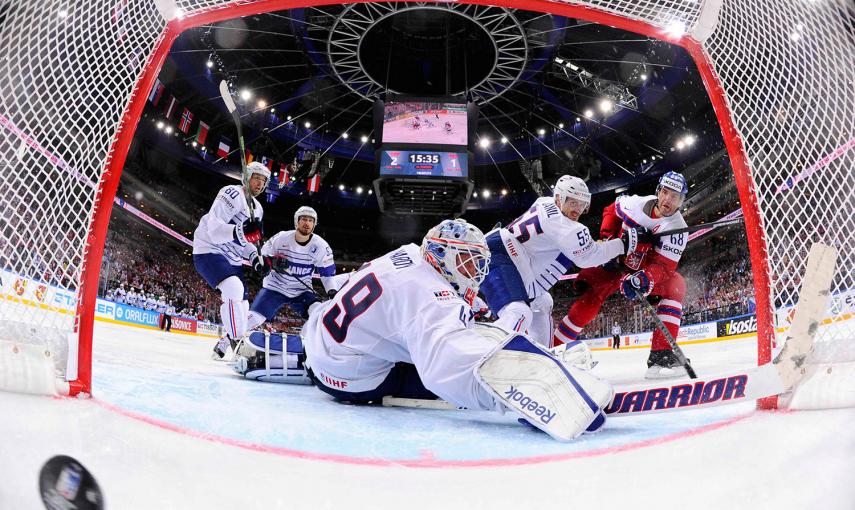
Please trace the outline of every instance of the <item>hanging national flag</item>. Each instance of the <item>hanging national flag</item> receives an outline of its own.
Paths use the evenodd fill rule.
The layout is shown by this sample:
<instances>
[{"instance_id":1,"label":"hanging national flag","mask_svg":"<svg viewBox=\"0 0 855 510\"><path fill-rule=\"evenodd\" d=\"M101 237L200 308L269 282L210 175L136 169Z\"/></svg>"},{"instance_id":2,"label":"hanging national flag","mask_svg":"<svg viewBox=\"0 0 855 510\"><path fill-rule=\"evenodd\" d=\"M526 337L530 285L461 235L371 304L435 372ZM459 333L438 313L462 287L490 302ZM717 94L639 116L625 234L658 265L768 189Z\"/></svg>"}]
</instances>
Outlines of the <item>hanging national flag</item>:
<instances>
[{"instance_id":1,"label":"hanging national flag","mask_svg":"<svg viewBox=\"0 0 855 510\"><path fill-rule=\"evenodd\" d=\"M177 110L177 101L174 96L170 95L169 99L166 104L165 112L165 116L167 120L171 117L172 113Z\"/></svg>"},{"instance_id":2,"label":"hanging national flag","mask_svg":"<svg viewBox=\"0 0 855 510\"><path fill-rule=\"evenodd\" d=\"M320 183L320 176L318 173L307 182L307 189L310 193L319 191Z\"/></svg>"},{"instance_id":3,"label":"hanging national flag","mask_svg":"<svg viewBox=\"0 0 855 510\"><path fill-rule=\"evenodd\" d=\"M230 142L227 138L223 138L219 141L217 152L217 156L221 158L225 158L229 155L230 148L229 144Z\"/></svg>"},{"instance_id":4,"label":"hanging national flag","mask_svg":"<svg viewBox=\"0 0 855 510\"><path fill-rule=\"evenodd\" d=\"M192 124L193 114L187 108L183 108L183 112L182 113L180 122L178 127L183 133L187 134L190 128L191 122Z\"/></svg>"},{"instance_id":5,"label":"hanging national flag","mask_svg":"<svg viewBox=\"0 0 855 510\"><path fill-rule=\"evenodd\" d=\"M151 91L149 97L148 95L148 100L156 107L165 89L165 87L157 78L155 84Z\"/></svg>"},{"instance_id":6,"label":"hanging national flag","mask_svg":"<svg viewBox=\"0 0 855 510\"><path fill-rule=\"evenodd\" d=\"M200 120L196 137L197 144L204 146L209 128L209 125Z\"/></svg>"},{"instance_id":7,"label":"hanging national flag","mask_svg":"<svg viewBox=\"0 0 855 510\"><path fill-rule=\"evenodd\" d=\"M284 163L280 163L280 170L278 176L278 184L280 188L281 188L288 184L290 179L289 170L289 166Z\"/></svg>"},{"instance_id":8,"label":"hanging national flag","mask_svg":"<svg viewBox=\"0 0 855 510\"><path fill-rule=\"evenodd\" d=\"M261 161L262 164L272 171L273 160L272 159L268 159L266 156L262 156Z\"/></svg>"}]
</instances>

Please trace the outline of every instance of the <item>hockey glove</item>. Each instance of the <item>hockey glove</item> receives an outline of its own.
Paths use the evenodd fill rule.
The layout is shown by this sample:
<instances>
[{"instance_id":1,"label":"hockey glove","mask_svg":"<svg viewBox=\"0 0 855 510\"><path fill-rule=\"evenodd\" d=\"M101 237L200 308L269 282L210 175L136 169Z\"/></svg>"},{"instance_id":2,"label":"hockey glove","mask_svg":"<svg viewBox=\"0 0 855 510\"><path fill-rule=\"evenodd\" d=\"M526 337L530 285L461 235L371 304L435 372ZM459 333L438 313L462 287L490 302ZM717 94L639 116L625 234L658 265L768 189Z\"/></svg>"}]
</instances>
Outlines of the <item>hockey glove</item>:
<instances>
[{"instance_id":1,"label":"hockey glove","mask_svg":"<svg viewBox=\"0 0 855 510\"><path fill-rule=\"evenodd\" d=\"M257 219L248 220L241 225L237 225L235 228L234 237L235 241L244 246L249 243L254 244L260 241L263 235L263 226L261 221Z\"/></svg>"},{"instance_id":2,"label":"hockey glove","mask_svg":"<svg viewBox=\"0 0 855 510\"><path fill-rule=\"evenodd\" d=\"M621 281L621 293L628 299L640 299L649 295L652 290L654 283L648 276L646 272L642 270L635 273L624 276Z\"/></svg>"},{"instance_id":3,"label":"hockey glove","mask_svg":"<svg viewBox=\"0 0 855 510\"><path fill-rule=\"evenodd\" d=\"M252 254L250 258L250 262L253 268L261 277L265 277L269 274L271 270L271 266L268 262L268 257L263 257L259 255L257 251Z\"/></svg>"},{"instance_id":4,"label":"hockey glove","mask_svg":"<svg viewBox=\"0 0 855 510\"><path fill-rule=\"evenodd\" d=\"M286 274L288 271L288 260L283 256L269 256L265 258L268 263L274 272L281 274Z\"/></svg>"},{"instance_id":5,"label":"hockey glove","mask_svg":"<svg viewBox=\"0 0 855 510\"><path fill-rule=\"evenodd\" d=\"M652 246L656 239L653 233L647 229L639 226L640 227L630 228L622 231L621 238L624 245L626 255L633 253L641 254L647 252Z\"/></svg>"}]
</instances>

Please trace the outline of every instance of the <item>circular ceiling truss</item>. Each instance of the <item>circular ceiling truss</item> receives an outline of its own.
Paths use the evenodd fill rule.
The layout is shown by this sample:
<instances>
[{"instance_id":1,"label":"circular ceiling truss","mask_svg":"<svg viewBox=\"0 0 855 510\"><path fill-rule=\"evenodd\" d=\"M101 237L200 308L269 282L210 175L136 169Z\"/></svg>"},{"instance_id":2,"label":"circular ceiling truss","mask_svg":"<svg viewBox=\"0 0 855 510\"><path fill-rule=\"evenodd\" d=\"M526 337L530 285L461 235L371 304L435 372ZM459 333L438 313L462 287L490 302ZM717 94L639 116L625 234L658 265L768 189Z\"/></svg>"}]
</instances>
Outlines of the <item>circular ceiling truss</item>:
<instances>
[{"instance_id":1,"label":"circular ceiling truss","mask_svg":"<svg viewBox=\"0 0 855 510\"><path fill-rule=\"evenodd\" d=\"M435 10L448 11L466 18L480 27L490 37L495 49L495 58L491 70L485 78L465 91L469 99L481 104L488 103L515 85L520 78L528 62L530 49L525 30L514 14L514 10L496 7L453 3L439 4L418 2L414 3L358 3L347 6L335 20L329 32L327 46L330 66L338 79L355 93L368 100L374 100L387 93L403 93L389 88L373 79L367 71L360 57L359 51L363 38L373 27L388 17L408 11L419 10Z\"/></svg>"}]
</instances>

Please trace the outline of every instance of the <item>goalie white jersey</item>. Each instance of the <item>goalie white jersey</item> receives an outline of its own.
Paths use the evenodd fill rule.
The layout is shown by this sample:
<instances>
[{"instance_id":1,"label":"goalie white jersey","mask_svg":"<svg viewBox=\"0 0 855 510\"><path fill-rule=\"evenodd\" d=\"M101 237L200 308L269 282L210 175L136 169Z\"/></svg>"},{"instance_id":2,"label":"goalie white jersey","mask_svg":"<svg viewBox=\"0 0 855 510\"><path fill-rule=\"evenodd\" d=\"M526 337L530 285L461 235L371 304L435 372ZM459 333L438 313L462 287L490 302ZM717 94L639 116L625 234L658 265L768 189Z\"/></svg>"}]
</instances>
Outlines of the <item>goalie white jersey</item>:
<instances>
[{"instance_id":1,"label":"goalie white jersey","mask_svg":"<svg viewBox=\"0 0 855 510\"><path fill-rule=\"evenodd\" d=\"M688 226L679 211L668 217L651 218L656 195L645 196L631 195L625 195L617 198L615 205L616 214L623 220L623 229L641 226L653 232L663 232L683 228ZM688 239L687 233L660 237L653 248L655 252L675 262L679 262Z\"/></svg>"},{"instance_id":2,"label":"goalie white jersey","mask_svg":"<svg viewBox=\"0 0 855 510\"><path fill-rule=\"evenodd\" d=\"M234 267L241 264L256 248L250 244L243 246L234 239L234 231L235 225L241 225L249 219L249 209L243 187L239 185L229 185L222 188L215 199L208 213L201 218L199 225L194 233L193 244L193 254L204 254L215 253L224 255ZM253 197L255 218L261 221L263 214L261 204Z\"/></svg>"},{"instance_id":3,"label":"goalie white jersey","mask_svg":"<svg viewBox=\"0 0 855 510\"><path fill-rule=\"evenodd\" d=\"M282 274L272 271L263 281L263 287L279 292L288 297L295 297L308 291L307 286L311 289L313 272L317 270L325 289L329 291L332 287L330 280L335 274L335 267L332 250L327 242L317 234L313 234L306 243L299 243L295 238L295 230L279 232L265 243L262 248L262 255L285 257L288 261L288 274Z\"/></svg>"},{"instance_id":4,"label":"goalie white jersey","mask_svg":"<svg viewBox=\"0 0 855 510\"><path fill-rule=\"evenodd\" d=\"M500 230L502 241L507 252L521 276L529 298L533 299L545 293L574 265L580 268L585 268L600 265L624 253L623 243L619 239L603 242L595 242L586 226L564 216L556 205L553 197L543 197L536 200L529 210L513 222Z\"/></svg>"},{"instance_id":5,"label":"goalie white jersey","mask_svg":"<svg viewBox=\"0 0 855 510\"><path fill-rule=\"evenodd\" d=\"M351 276L335 297L313 310L302 331L308 363L317 378L329 387L352 392L371 391L383 382L396 362L414 363L426 388L447 401L473 409L495 409L494 399L475 379L474 370L484 355L494 350L497 345L470 329L473 313L470 307L435 269L422 259L419 246L409 244L372 261Z\"/></svg>"}]
</instances>

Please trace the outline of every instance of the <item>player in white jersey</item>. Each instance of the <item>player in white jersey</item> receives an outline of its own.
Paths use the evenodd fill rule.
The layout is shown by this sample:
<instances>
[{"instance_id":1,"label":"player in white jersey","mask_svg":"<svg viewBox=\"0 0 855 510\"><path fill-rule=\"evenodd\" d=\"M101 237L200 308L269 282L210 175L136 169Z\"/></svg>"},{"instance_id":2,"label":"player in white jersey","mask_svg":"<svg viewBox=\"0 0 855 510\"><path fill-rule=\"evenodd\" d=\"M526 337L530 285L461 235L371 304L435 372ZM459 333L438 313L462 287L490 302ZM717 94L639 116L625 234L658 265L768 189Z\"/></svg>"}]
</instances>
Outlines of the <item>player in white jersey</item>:
<instances>
[{"instance_id":1,"label":"player in white jersey","mask_svg":"<svg viewBox=\"0 0 855 510\"><path fill-rule=\"evenodd\" d=\"M489 250L479 229L461 220L447 220L430 230L420 246L408 244L368 263L350 277L333 299L314 306L302 332L310 372L318 388L339 400L358 403L377 402L387 395L408 398L431 398L440 397L456 405L474 409L502 411L513 408L531 423L559 440L572 439L593 424L594 429L605 421L601 409L614 393L608 384L567 366L523 335L488 326L473 326L471 303L489 268Z\"/></svg>"},{"instance_id":2,"label":"player in white jersey","mask_svg":"<svg viewBox=\"0 0 855 510\"><path fill-rule=\"evenodd\" d=\"M335 267L332 250L327 242L314 232L318 219L317 213L312 207L302 206L294 214L295 230L279 232L265 243L261 251L266 266L272 270L265 270L268 274L264 277L262 289L253 301L248 317L247 330L252 331L265 322L273 319L283 305L287 305L296 313L304 318L308 317L308 307L319 300L312 289L312 274L317 271L328 294L336 291L332 279L335 274Z\"/></svg>"},{"instance_id":3,"label":"player in white jersey","mask_svg":"<svg viewBox=\"0 0 855 510\"><path fill-rule=\"evenodd\" d=\"M127 294L124 283L121 283L119 287L115 290L114 294L114 298L115 302L123 304L126 303L127 298Z\"/></svg>"},{"instance_id":4,"label":"player in white jersey","mask_svg":"<svg viewBox=\"0 0 855 510\"><path fill-rule=\"evenodd\" d=\"M220 190L208 213L204 215L194 233L193 246L194 267L211 287L220 291L221 298L220 317L226 331L225 341L236 344L246 333L246 318L249 306L245 293L243 261L248 259L256 271L263 272L265 265L255 245L263 236L262 222L263 212L261 205L255 197L264 191L270 179L270 171L260 162L252 162L245 168L249 176L244 185L227 185ZM226 352L221 341L215 348L215 353L221 356ZM250 217L249 198L254 203L254 217Z\"/></svg>"},{"instance_id":5,"label":"player in white jersey","mask_svg":"<svg viewBox=\"0 0 855 510\"><path fill-rule=\"evenodd\" d=\"M619 289L630 300L651 294L661 297L657 306L657 314L675 339L678 335L686 286L684 279L676 270L688 238L686 233L658 237L654 246L641 242L634 251L628 252L623 262L615 267L593 267L580 272L576 282L583 282L589 287L573 304L554 332L555 343L575 341L582 328L596 317L605 299ZM604 209L600 235L603 240L613 238L630 229L641 227L653 232L664 232L687 227L679 209L688 191L685 178L677 172L667 172L660 179L654 196L621 196L611 205ZM684 376L686 372L677 360L663 333L658 328L653 333L651 349L646 377L652 379Z\"/></svg>"},{"instance_id":6,"label":"player in white jersey","mask_svg":"<svg viewBox=\"0 0 855 510\"><path fill-rule=\"evenodd\" d=\"M150 292L146 298L145 305L145 310L155 311L158 306L158 301L153 292Z\"/></svg>"},{"instance_id":7,"label":"player in white jersey","mask_svg":"<svg viewBox=\"0 0 855 510\"><path fill-rule=\"evenodd\" d=\"M492 254L490 272L481 288L490 308L499 318L494 324L507 330L528 331L533 339L546 347L550 347L552 336L552 300L549 290L571 267L592 267L605 263L626 252L629 239L617 239L600 243L593 240L587 227L577 221L590 205L590 196L586 184L580 178L565 175L559 178L554 189L554 196L538 198L528 211L505 227L491 231L486 238Z\"/></svg>"},{"instance_id":8,"label":"player in white jersey","mask_svg":"<svg viewBox=\"0 0 855 510\"><path fill-rule=\"evenodd\" d=\"M138 296L136 290L131 286L127 293L125 303L130 306L137 306Z\"/></svg>"}]
</instances>

